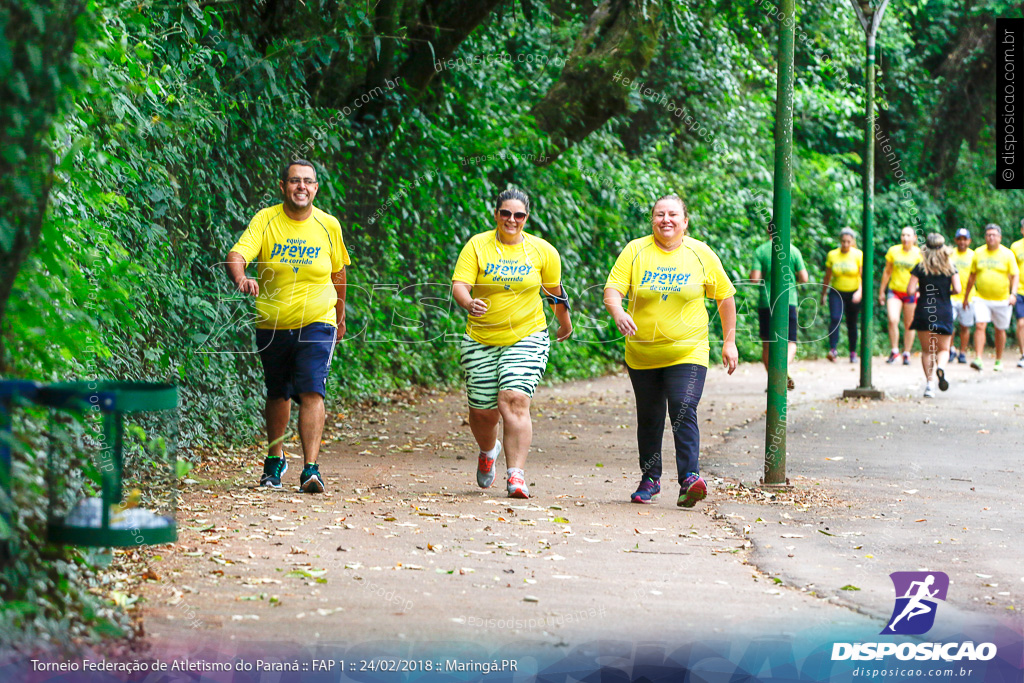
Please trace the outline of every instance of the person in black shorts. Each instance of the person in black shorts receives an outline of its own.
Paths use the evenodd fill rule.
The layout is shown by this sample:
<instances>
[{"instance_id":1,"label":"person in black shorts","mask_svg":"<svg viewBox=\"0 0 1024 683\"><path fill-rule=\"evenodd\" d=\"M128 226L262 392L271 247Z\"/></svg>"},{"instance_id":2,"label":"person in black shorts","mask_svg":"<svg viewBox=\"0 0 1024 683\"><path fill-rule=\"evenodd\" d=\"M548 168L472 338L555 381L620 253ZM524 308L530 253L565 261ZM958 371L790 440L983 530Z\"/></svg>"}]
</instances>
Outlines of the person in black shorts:
<instances>
[{"instance_id":1,"label":"person in black shorts","mask_svg":"<svg viewBox=\"0 0 1024 683\"><path fill-rule=\"evenodd\" d=\"M907 291L908 296L921 292L910 328L919 333L922 350L922 365L926 379L925 398L934 397L933 372L937 375L940 391L947 391L949 384L945 376L945 365L948 359L953 330L953 316L951 295L960 293L961 287L959 276L949 257L949 252L941 235L934 233L927 235L925 247L922 251L922 260L912 269Z\"/></svg>"}]
</instances>

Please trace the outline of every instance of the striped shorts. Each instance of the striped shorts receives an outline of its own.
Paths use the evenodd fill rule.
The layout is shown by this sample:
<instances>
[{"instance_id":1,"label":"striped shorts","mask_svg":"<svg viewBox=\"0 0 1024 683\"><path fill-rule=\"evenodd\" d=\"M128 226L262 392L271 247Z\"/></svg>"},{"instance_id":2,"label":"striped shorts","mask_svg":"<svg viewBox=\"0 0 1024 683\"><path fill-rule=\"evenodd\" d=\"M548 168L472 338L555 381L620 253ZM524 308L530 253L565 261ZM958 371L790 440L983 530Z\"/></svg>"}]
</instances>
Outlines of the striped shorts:
<instances>
[{"instance_id":1,"label":"striped shorts","mask_svg":"<svg viewBox=\"0 0 1024 683\"><path fill-rule=\"evenodd\" d=\"M499 390L514 390L532 397L545 371L549 355L550 341L546 329L530 335L510 346L491 346L479 343L466 334L461 341L461 364L465 373L469 407L477 409L493 409L497 407L497 399Z\"/></svg>"}]
</instances>

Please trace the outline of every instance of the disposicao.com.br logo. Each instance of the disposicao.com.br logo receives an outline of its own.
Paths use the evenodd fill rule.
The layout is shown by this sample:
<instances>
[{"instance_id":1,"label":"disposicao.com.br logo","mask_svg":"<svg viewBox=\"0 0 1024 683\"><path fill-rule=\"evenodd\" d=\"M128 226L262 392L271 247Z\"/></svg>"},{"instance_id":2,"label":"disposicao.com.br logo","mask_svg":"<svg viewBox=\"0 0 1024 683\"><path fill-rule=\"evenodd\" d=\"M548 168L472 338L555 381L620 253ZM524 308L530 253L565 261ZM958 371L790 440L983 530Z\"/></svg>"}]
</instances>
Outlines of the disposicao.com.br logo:
<instances>
[{"instance_id":1,"label":"disposicao.com.br logo","mask_svg":"<svg viewBox=\"0 0 1024 683\"><path fill-rule=\"evenodd\" d=\"M949 587L949 577L943 572L937 571L895 572L889 575L894 585L896 597L893 612L880 635L921 635L931 629L934 624L939 601L945 601ZM856 643L837 643L833 645L832 660L877 660L893 654L900 660L936 660L955 661L959 660L986 661L996 657L997 649L993 643L982 643L977 645L969 641L961 643L956 642L940 643L930 642L894 643L890 642Z\"/></svg>"}]
</instances>

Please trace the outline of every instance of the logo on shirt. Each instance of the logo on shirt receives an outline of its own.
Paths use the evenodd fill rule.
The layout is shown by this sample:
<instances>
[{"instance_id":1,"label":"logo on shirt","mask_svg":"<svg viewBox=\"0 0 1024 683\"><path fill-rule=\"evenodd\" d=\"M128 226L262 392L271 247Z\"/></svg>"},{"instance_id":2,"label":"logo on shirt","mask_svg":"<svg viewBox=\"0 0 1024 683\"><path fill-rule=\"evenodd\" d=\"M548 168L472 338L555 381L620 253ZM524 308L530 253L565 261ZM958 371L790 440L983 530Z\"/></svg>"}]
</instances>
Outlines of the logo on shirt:
<instances>
[{"instance_id":1,"label":"logo on shirt","mask_svg":"<svg viewBox=\"0 0 1024 683\"><path fill-rule=\"evenodd\" d=\"M522 264L518 260L514 259L499 258L496 263L488 262L485 267L484 276L491 276L494 283L499 283L522 282L531 272L533 268L528 264ZM505 290L510 288L507 284Z\"/></svg>"},{"instance_id":2,"label":"logo on shirt","mask_svg":"<svg viewBox=\"0 0 1024 683\"><path fill-rule=\"evenodd\" d=\"M649 270L645 270L641 278L640 286L649 285L650 291L663 292L676 292L681 291L682 286L686 285L692 273L680 273L676 272L677 268L672 266L659 266L653 271ZM667 295L663 295L663 300L667 299Z\"/></svg>"},{"instance_id":3,"label":"logo on shirt","mask_svg":"<svg viewBox=\"0 0 1024 683\"><path fill-rule=\"evenodd\" d=\"M284 244L279 243L275 243L270 254L270 259L280 256L280 263L292 265L294 272L298 273L298 266L305 265L313 265L313 259L317 258L322 247L305 246L307 240L295 238L288 238Z\"/></svg>"}]
</instances>

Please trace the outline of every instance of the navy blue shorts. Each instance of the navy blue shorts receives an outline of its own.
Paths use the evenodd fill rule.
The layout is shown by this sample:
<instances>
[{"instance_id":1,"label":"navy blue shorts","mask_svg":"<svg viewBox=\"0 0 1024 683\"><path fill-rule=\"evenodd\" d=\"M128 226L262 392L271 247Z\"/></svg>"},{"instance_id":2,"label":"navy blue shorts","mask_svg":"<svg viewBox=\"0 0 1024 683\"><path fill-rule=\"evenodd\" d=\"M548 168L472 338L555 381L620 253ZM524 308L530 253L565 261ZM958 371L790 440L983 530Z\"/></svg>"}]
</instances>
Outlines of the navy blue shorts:
<instances>
[{"instance_id":1,"label":"navy blue shorts","mask_svg":"<svg viewBox=\"0 0 1024 683\"><path fill-rule=\"evenodd\" d=\"M1014 307L1014 311L1018 320L1024 320L1024 295L1018 293L1016 295L1016 299Z\"/></svg>"},{"instance_id":2,"label":"navy blue shorts","mask_svg":"<svg viewBox=\"0 0 1024 683\"><path fill-rule=\"evenodd\" d=\"M256 329L256 343L264 371L267 399L298 399L301 394L314 392L324 396L333 353L336 328L329 324L320 322L296 329Z\"/></svg>"},{"instance_id":3,"label":"navy blue shorts","mask_svg":"<svg viewBox=\"0 0 1024 683\"><path fill-rule=\"evenodd\" d=\"M762 341L768 341L770 337L770 310L767 308L758 308L759 324L759 336ZM797 342L797 306L789 306L789 329L788 342Z\"/></svg>"}]
</instances>

